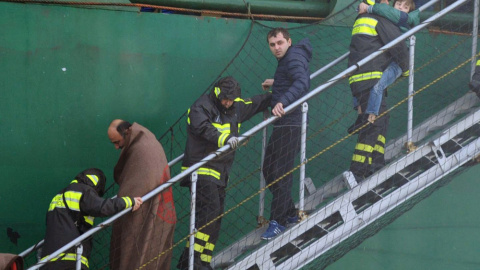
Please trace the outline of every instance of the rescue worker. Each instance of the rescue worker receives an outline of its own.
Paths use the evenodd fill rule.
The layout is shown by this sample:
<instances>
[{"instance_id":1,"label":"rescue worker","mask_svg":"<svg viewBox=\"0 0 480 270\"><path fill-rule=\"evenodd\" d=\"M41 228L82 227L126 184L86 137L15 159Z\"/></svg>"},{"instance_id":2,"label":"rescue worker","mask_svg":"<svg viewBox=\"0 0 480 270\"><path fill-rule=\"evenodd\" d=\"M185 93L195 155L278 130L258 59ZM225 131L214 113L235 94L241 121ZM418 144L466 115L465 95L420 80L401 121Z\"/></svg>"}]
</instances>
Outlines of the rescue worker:
<instances>
[{"instance_id":1,"label":"rescue worker","mask_svg":"<svg viewBox=\"0 0 480 270\"><path fill-rule=\"evenodd\" d=\"M354 126L358 127L367 122L368 116L365 112L367 107L371 89L378 81L382 77L382 73L393 60L399 65L403 73L408 73L408 50L405 42L400 42L393 47L386 53L380 55L357 69L353 75L349 77L349 81L352 94L359 102L359 115ZM401 35L400 29L394 23L383 17L374 14L364 13L357 17L353 27L348 66L356 65L361 60L368 56L396 38ZM351 162L350 171L354 174L359 182L385 165L384 153L389 115L385 114L359 131L358 139ZM383 90L383 96L380 107L379 116L386 111L385 92ZM374 1L369 0L366 4L370 4ZM354 131L350 128L350 134ZM381 3L389 3L387 1Z\"/></svg>"},{"instance_id":2,"label":"rescue worker","mask_svg":"<svg viewBox=\"0 0 480 270\"><path fill-rule=\"evenodd\" d=\"M132 207L134 212L138 209L142 203L142 199L139 197L132 198L128 197L119 197L112 199L102 199L105 190L106 178L104 174L100 169L92 168L83 171L77 175L73 181L56 195L51 202L46 217L46 232L44 245L41 251L42 259L53 253L93 227L94 221L94 217L104 217L113 215L125 209ZM69 250L50 260L41 269L53 269L57 270L64 269L75 269L76 259L76 248L74 247ZM92 248L92 238L82 241L83 251L81 259L82 269L89 269L88 261Z\"/></svg>"},{"instance_id":3,"label":"rescue worker","mask_svg":"<svg viewBox=\"0 0 480 270\"><path fill-rule=\"evenodd\" d=\"M263 111L270 105L271 97L270 93L255 96L249 99L242 99L240 85L233 77L229 76L220 79L214 86L210 93L202 95L188 110L187 127L187 139L182 166L182 171L198 162L211 153L227 144L234 150L238 145L239 128L242 122L246 121L259 112ZM201 228L223 213L224 209L225 193L231 167L233 163L235 152L231 151L218 157L199 168L198 172L195 225L198 230L195 234L195 244L194 269L212 269L210 265L214 248L219 235L221 218L216 220L204 228ZM188 243L177 265L178 269L188 269L189 255ZM185 187L190 187L191 181L190 177L186 177L180 184Z\"/></svg>"},{"instance_id":4,"label":"rescue worker","mask_svg":"<svg viewBox=\"0 0 480 270\"><path fill-rule=\"evenodd\" d=\"M469 85L470 90L473 91L480 99L480 60L477 60L476 63L475 69L470 82Z\"/></svg>"}]
</instances>

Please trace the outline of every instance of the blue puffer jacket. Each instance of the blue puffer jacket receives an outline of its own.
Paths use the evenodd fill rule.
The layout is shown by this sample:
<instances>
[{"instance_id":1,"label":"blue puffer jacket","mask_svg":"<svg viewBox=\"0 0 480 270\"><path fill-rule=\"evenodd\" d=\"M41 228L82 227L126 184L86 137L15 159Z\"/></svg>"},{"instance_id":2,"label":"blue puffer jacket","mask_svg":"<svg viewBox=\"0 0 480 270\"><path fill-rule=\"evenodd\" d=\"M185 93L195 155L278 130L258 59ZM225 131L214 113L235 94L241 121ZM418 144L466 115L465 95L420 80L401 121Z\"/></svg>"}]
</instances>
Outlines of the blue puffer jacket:
<instances>
[{"instance_id":1,"label":"blue puffer jacket","mask_svg":"<svg viewBox=\"0 0 480 270\"><path fill-rule=\"evenodd\" d=\"M278 61L278 65L274 77L274 82L272 88L272 99L271 103L272 109L278 102L282 103L284 108L285 108L303 96L309 91L310 85L310 78L309 63L312 57L312 48L309 40L307 37L289 48L283 58ZM275 126L301 126L301 106L298 106L295 110L284 116L274 123Z\"/></svg>"}]
</instances>

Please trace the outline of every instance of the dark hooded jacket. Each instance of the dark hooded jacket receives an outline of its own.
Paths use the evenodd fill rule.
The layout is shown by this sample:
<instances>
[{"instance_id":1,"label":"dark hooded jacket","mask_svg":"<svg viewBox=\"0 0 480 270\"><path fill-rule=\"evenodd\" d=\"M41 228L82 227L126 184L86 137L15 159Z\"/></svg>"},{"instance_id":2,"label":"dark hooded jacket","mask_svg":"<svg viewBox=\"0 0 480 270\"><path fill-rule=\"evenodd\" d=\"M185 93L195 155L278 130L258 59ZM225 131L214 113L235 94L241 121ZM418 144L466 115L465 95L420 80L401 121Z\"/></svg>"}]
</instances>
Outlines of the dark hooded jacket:
<instances>
[{"instance_id":1,"label":"dark hooded jacket","mask_svg":"<svg viewBox=\"0 0 480 270\"><path fill-rule=\"evenodd\" d=\"M88 169L78 174L69 186L59 192L53 199L50 204L46 217L46 232L44 245L41 252L42 258L56 251L93 227L94 217L106 217L117 213L129 207L133 206L135 202L133 198L125 197L110 199L103 199L106 180L105 176L101 170L93 168L94 169ZM49 262L40 269L74 269L76 248L72 248L56 259ZM82 265L82 269L88 269L88 261L92 248L92 238L82 241L83 248Z\"/></svg>"},{"instance_id":2,"label":"dark hooded jacket","mask_svg":"<svg viewBox=\"0 0 480 270\"><path fill-rule=\"evenodd\" d=\"M278 61L278 65L274 77L274 82L272 88L272 98L271 105L272 109L278 102L282 103L284 108L285 108L299 99L308 93L310 86L310 78L309 63L312 57L312 48L309 39L303 39L295 45L291 46L283 57ZM288 114L282 117L273 124L276 126L300 126L302 118L301 106L299 106Z\"/></svg>"},{"instance_id":3,"label":"dark hooded jacket","mask_svg":"<svg viewBox=\"0 0 480 270\"><path fill-rule=\"evenodd\" d=\"M262 111L269 107L271 99L270 93L255 96L245 100L241 98L241 92L239 86L218 87L218 83L209 94L205 94L195 101L188 111L187 128L187 139L182 166L182 171L193 165L225 145L232 136L238 136L241 123L248 120L257 113ZM221 186L226 186L229 174L234 158L234 151L224 154L209 162L198 169L198 179L203 179L211 181ZM221 105L221 99L225 97L234 100L233 104L228 110ZM191 183L189 177L180 182L182 186L187 186Z\"/></svg>"}]
</instances>

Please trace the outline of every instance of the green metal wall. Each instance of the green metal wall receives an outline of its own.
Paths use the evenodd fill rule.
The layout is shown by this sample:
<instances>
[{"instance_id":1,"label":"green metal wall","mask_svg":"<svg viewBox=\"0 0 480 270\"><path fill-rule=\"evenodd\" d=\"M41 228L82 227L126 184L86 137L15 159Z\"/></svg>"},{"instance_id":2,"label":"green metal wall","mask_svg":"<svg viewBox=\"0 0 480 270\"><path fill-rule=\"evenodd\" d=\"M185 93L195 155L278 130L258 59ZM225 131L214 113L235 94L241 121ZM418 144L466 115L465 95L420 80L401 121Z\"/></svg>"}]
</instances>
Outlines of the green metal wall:
<instances>
[{"instance_id":1,"label":"green metal wall","mask_svg":"<svg viewBox=\"0 0 480 270\"><path fill-rule=\"evenodd\" d=\"M108 184L112 183L112 171L119 154L107 138L107 128L111 120L119 118L142 124L158 135L165 132L218 75L242 45L250 26L250 22L225 19L205 18L177 15L144 13L68 7L0 3L0 133L2 137L0 156L1 179L0 198L1 211L0 220L0 252L18 253L43 238L45 212L52 197L72 180L78 172L89 167L99 167L107 173ZM17 245L13 244L5 233L8 227L21 234Z\"/></svg>"}]
</instances>

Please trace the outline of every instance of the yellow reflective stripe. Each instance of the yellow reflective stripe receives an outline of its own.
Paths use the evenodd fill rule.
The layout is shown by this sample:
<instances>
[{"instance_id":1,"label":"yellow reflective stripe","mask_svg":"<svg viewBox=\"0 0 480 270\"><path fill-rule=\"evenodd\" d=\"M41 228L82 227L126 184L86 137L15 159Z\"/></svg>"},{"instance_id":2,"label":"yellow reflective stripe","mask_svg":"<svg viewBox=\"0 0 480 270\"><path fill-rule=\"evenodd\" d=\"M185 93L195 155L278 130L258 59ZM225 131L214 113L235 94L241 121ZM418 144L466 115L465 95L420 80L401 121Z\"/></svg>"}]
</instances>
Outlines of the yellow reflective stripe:
<instances>
[{"instance_id":1,"label":"yellow reflective stripe","mask_svg":"<svg viewBox=\"0 0 480 270\"><path fill-rule=\"evenodd\" d=\"M189 119L190 107L187 111L187 124L190 125L190 117Z\"/></svg>"},{"instance_id":2,"label":"yellow reflective stripe","mask_svg":"<svg viewBox=\"0 0 480 270\"><path fill-rule=\"evenodd\" d=\"M94 217L90 216L84 216L85 222L86 222L91 225L93 226L94 222Z\"/></svg>"},{"instance_id":3,"label":"yellow reflective stripe","mask_svg":"<svg viewBox=\"0 0 480 270\"><path fill-rule=\"evenodd\" d=\"M362 34L372 36L377 36L378 34L376 30L376 26L378 22L379 21L373 18L364 17L356 20L354 24L352 32L352 36L358 34Z\"/></svg>"},{"instance_id":4,"label":"yellow reflective stripe","mask_svg":"<svg viewBox=\"0 0 480 270\"><path fill-rule=\"evenodd\" d=\"M202 167L198 169L198 174L201 175L206 175L211 176L219 180L221 175L219 172L209 168L202 168ZM205 241L207 241L206 239Z\"/></svg>"},{"instance_id":5,"label":"yellow reflective stripe","mask_svg":"<svg viewBox=\"0 0 480 270\"><path fill-rule=\"evenodd\" d=\"M126 205L125 209L126 208L128 208L132 207L133 204L131 199L128 197L122 197L122 198L124 201Z\"/></svg>"},{"instance_id":6,"label":"yellow reflective stripe","mask_svg":"<svg viewBox=\"0 0 480 270\"><path fill-rule=\"evenodd\" d=\"M370 156L368 159L369 164L372 164L372 158Z\"/></svg>"},{"instance_id":7,"label":"yellow reflective stripe","mask_svg":"<svg viewBox=\"0 0 480 270\"><path fill-rule=\"evenodd\" d=\"M78 183L78 181L76 180L74 180L69 184Z\"/></svg>"},{"instance_id":8,"label":"yellow reflective stripe","mask_svg":"<svg viewBox=\"0 0 480 270\"><path fill-rule=\"evenodd\" d=\"M373 0L367 0L366 2L367 4L372 6L375 5L375 1Z\"/></svg>"},{"instance_id":9,"label":"yellow reflective stripe","mask_svg":"<svg viewBox=\"0 0 480 270\"><path fill-rule=\"evenodd\" d=\"M204 247L197 243L195 243L194 246L194 250L200 253L203 253L204 249Z\"/></svg>"},{"instance_id":10,"label":"yellow reflective stripe","mask_svg":"<svg viewBox=\"0 0 480 270\"><path fill-rule=\"evenodd\" d=\"M477 60L476 65L476 66L480 66L480 60Z\"/></svg>"},{"instance_id":11,"label":"yellow reflective stripe","mask_svg":"<svg viewBox=\"0 0 480 270\"><path fill-rule=\"evenodd\" d=\"M352 158L352 161L361 162L359 163L364 163L366 159L366 157L364 156L359 155L355 154L354 154Z\"/></svg>"},{"instance_id":12,"label":"yellow reflective stripe","mask_svg":"<svg viewBox=\"0 0 480 270\"><path fill-rule=\"evenodd\" d=\"M377 140L378 141L383 142L381 143L385 144L386 140L384 136L382 135L378 135Z\"/></svg>"},{"instance_id":13,"label":"yellow reflective stripe","mask_svg":"<svg viewBox=\"0 0 480 270\"><path fill-rule=\"evenodd\" d=\"M366 152L370 152L370 153L372 152L374 148L371 146L366 144L358 143L357 143L355 147L356 150L364 151Z\"/></svg>"},{"instance_id":14,"label":"yellow reflective stripe","mask_svg":"<svg viewBox=\"0 0 480 270\"><path fill-rule=\"evenodd\" d=\"M93 183L95 187L98 183L99 179L96 175L95 175L86 175Z\"/></svg>"},{"instance_id":15,"label":"yellow reflective stripe","mask_svg":"<svg viewBox=\"0 0 480 270\"><path fill-rule=\"evenodd\" d=\"M353 75L354 76L349 77L349 82L350 84L361 81L373 79L379 79L382 77L382 73L384 72L375 71L374 72L370 72Z\"/></svg>"},{"instance_id":16,"label":"yellow reflective stripe","mask_svg":"<svg viewBox=\"0 0 480 270\"><path fill-rule=\"evenodd\" d=\"M223 125L216 123L212 123L212 124L219 132L224 133L230 133L230 123L224 124Z\"/></svg>"},{"instance_id":17,"label":"yellow reflective stripe","mask_svg":"<svg viewBox=\"0 0 480 270\"><path fill-rule=\"evenodd\" d=\"M57 194L52 200L49 207L48 211L51 211L55 209L56 208L65 208L65 205L63 201L63 195L61 194Z\"/></svg>"},{"instance_id":18,"label":"yellow reflective stripe","mask_svg":"<svg viewBox=\"0 0 480 270\"><path fill-rule=\"evenodd\" d=\"M233 101L238 102L243 102L245 104L252 104L253 102L251 100L247 101L244 100L239 97L237 98Z\"/></svg>"},{"instance_id":19,"label":"yellow reflective stripe","mask_svg":"<svg viewBox=\"0 0 480 270\"><path fill-rule=\"evenodd\" d=\"M208 241L210 237L210 235L203 233L199 231L198 230L195 234L195 238L199 239L203 241L208 242Z\"/></svg>"},{"instance_id":20,"label":"yellow reflective stripe","mask_svg":"<svg viewBox=\"0 0 480 270\"><path fill-rule=\"evenodd\" d=\"M215 87L214 90L214 92L217 98L218 98L220 93L221 93L221 89L219 87Z\"/></svg>"},{"instance_id":21,"label":"yellow reflective stripe","mask_svg":"<svg viewBox=\"0 0 480 270\"><path fill-rule=\"evenodd\" d=\"M76 261L77 259L77 255L74 253L62 253L50 260L48 261L57 261L58 259L63 260L72 261ZM89 263L87 258L83 256L81 256L81 263L89 267ZM50 256L46 256L42 258L42 260L46 259Z\"/></svg>"},{"instance_id":22,"label":"yellow reflective stripe","mask_svg":"<svg viewBox=\"0 0 480 270\"><path fill-rule=\"evenodd\" d=\"M72 191L68 191L64 193L66 203L67 203L69 210L80 211L80 208L79 203L82 196L82 193L80 192Z\"/></svg>"},{"instance_id":23,"label":"yellow reflective stripe","mask_svg":"<svg viewBox=\"0 0 480 270\"><path fill-rule=\"evenodd\" d=\"M229 133L222 133L219 137L218 142L218 146L219 148L225 145L226 138L229 136Z\"/></svg>"},{"instance_id":24,"label":"yellow reflective stripe","mask_svg":"<svg viewBox=\"0 0 480 270\"><path fill-rule=\"evenodd\" d=\"M214 250L215 246L213 243L209 243L207 242L205 246L205 249L212 251Z\"/></svg>"},{"instance_id":25,"label":"yellow reflective stripe","mask_svg":"<svg viewBox=\"0 0 480 270\"><path fill-rule=\"evenodd\" d=\"M201 261L209 263L211 262L212 257L211 255L201 254L200 257Z\"/></svg>"},{"instance_id":26,"label":"yellow reflective stripe","mask_svg":"<svg viewBox=\"0 0 480 270\"><path fill-rule=\"evenodd\" d=\"M204 253L203 252L205 248L201 245L197 243L194 243L194 250L200 253ZM188 241L186 244L186 248L189 248L190 247L190 243Z\"/></svg>"},{"instance_id":27,"label":"yellow reflective stripe","mask_svg":"<svg viewBox=\"0 0 480 270\"><path fill-rule=\"evenodd\" d=\"M375 151L380 152L378 153L384 154L384 147L383 147L379 145L375 145L374 150Z\"/></svg>"},{"instance_id":28,"label":"yellow reflective stripe","mask_svg":"<svg viewBox=\"0 0 480 270\"><path fill-rule=\"evenodd\" d=\"M213 169L202 167L200 167L197 172L200 175L207 175L212 176L220 181L221 173ZM181 168L182 172L189 168L190 167L184 167L182 166ZM208 238L207 240L204 241L208 241ZM199 239L201 239L200 237Z\"/></svg>"}]
</instances>

